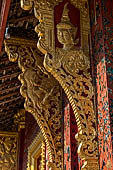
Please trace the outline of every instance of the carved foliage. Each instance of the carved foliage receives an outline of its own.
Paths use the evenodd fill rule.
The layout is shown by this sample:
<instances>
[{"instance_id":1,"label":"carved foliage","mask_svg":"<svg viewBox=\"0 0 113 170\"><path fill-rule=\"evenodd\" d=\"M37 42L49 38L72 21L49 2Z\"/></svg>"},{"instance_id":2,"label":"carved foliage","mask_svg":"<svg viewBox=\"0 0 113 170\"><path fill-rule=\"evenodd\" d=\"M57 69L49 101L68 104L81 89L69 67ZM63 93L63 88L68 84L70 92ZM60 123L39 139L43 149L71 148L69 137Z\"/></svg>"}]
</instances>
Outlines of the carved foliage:
<instances>
[{"instance_id":1,"label":"carved foliage","mask_svg":"<svg viewBox=\"0 0 113 170\"><path fill-rule=\"evenodd\" d=\"M96 140L95 117L92 100L93 98L93 88L92 86L90 73L88 72L89 66L89 62L87 58L83 53L82 51L71 50L68 52L64 50L58 49L55 54L54 53L52 57L48 54L45 56L44 65L46 69L54 75L54 76L59 82L65 91L68 97L73 109L77 123L78 127L78 134L76 137L79 143L78 152L81 158L87 160L89 160L91 157L97 160L97 144ZM98 162L96 162L97 170L98 168Z\"/></svg>"},{"instance_id":2,"label":"carved foliage","mask_svg":"<svg viewBox=\"0 0 113 170\"><path fill-rule=\"evenodd\" d=\"M73 39L67 39L69 38L73 38L68 36L68 38L62 34L61 33L63 39L61 40L63 45L64 45L63 49L55 50L54 37L54 8L48 8L47 3L48 1L44 1L45 7L38 4L38 1L36 1L39 6L36 6L36 2L34 5L35 11L35 15L40 22L39 26L36 27L36 31L40 37L38 42L38 46L39 50L45 54L44 65L47 71L51 73L59 82L65 91L68 97L73 109L78 127L78 134L76 137L79 143L78 152L81 158L86 161L82 169L89 169L94 168L98 169L97 145L96 138L95 115L93 107L93 89L91 81L91 76L88 70L89 69L88 50L88 39L89 23L88 6L87 1L82 1L74 0L69 1L76 7L80 10L81 29L82 47L87 57L86 57L82 51L74 49L70 49L70 45L74 45L73 42L66 42ZM45 14L48 12L47 19ZM66 33L68 28L67 27L65 31ZM68 43L69 46L65 48ZM49 23L53 23L50 26ZM51 1L49 1L51 3L52 5ZM46 32L47 29L47 34Z\"/></svg>"},{"instance_id":3,"label":"carved foliage","mask_svg":"<svg viewBox=\"0 0 113 170\"><path fill-rule=\"evenodd\" d=\"M60 87L57 81L49 74L48 73L43 66L43 57L40 53L35 47L22 45L14 45L8 42L12 40L8 40L7 39L6 44L6 51L8 52L10 60L15 61L16 58L14 57L15 53L17 54L18 58L18 63L23 73L19 76L19 80L21 81L22 85L20 89L21 94L25 97L25 105L24 103L25 108L28 112L32 113L37 121L43 135L48 148L50 160L50 166L54 167L54 169L62 169L63 158L62 154L63 154L62 150L61 137L61 120L60 103L59 105L60 97ZM13 53L11 49L16 49L15 51L13 50Z\"/></svg>"},{"instance_id":4,"label":"carved foliage","mask_svg":"<svg viewBox=\"0 0 113 170\"><path fill-rule=\"evenodd\" d=\"M17 170L17 153L18 149L17 145L18 147L17 141L18 137L17 139L17 134L13 134L12 132L12 134L8 133L0 132L0 169L3 170Z\"/></svg>"},{"instance_id":5,"label":"carved foliage","mask_svg":"<svg viewBox=\"0 0 113 170\"><path fill-rule=\"evenodd\" d=\"M20 130L25 128L25 109L20 109L16 115L15 113L14 119L14 123L17 127L18 125L18 131L20 131Z\"/></svg>"}]
</instances>

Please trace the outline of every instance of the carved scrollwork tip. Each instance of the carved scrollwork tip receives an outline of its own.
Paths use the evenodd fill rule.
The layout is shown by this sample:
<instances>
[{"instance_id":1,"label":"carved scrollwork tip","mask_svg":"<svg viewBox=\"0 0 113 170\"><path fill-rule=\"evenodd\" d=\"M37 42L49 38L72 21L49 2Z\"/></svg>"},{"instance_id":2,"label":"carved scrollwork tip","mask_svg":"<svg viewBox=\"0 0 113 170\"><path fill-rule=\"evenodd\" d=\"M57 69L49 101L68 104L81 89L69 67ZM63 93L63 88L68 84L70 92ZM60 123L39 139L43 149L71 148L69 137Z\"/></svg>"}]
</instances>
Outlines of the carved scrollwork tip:
<instances>
[{"instance_id":1,"label":"carved scrollwork tip","mask_svg":"<svg viewBox=\"0 0 113 170\"><path fill-rule=\"evenodd\" d=\"M32 6L33 6L33 2L30 0L21 0L21 8L25 10L31 10Z\"/></svg>"}]
</instances>

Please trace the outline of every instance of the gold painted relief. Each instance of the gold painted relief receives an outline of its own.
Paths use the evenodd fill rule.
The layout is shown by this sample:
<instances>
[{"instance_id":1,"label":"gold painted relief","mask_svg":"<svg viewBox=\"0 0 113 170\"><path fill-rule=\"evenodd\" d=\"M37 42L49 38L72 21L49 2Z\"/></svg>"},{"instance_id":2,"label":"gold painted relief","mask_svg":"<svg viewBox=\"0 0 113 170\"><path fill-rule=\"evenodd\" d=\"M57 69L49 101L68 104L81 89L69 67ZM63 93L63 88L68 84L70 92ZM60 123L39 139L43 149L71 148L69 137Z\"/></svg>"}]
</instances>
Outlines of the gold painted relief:
<instances>
[{"instance_id":1,"label":"gold painted relief","mask_svg":"<svg viewBox=\"0 0 113 170\"><path fill-rule=\"evenodd\" d=\"M81 159L84 160L84 164L81 170L90 170L99 169L98 164L97 144L96 137L97 136L96 127L95 115L93 105L93 92L92 81L91 76L89 72L90 65L89 56L89 47L88 42L89 26L88 3L86 0L69 0L73 5L80 10L81 36L82 46L81 50L76 49L76 44L78 43L78 39L76 39L76 34L77 28L73 26L68 15L68 4L65 4L64 9L62 16L61 21L57 26L57 34L58 40L63 46L63 48L55 48L54 25L54 8L61 0L56 1L50 0L21 0L22 7L28 10L34 7L34 12L36 17L40 23L35 29L38 34L39 38L37 45L39 49L46 56L41 58L41 53L37 52L36 48L36 44L31 43L32 45L24 40L24 43L16 40L17 46L9 40L6 41L6 50L9 55L9 59L13 61L18 59L19 66L22 70L22 73L19 78L22 84L21 90L21 94L25 97L25 109L33 114L37 121L43 135L48 148L49 154L50 159L49 166L52 170L59 170L63 169L63 154L61 142L61 132L60 130L61 126L60 122L61 118L61 113L59 109L60 94L60 90L59 83L64 90L69 100L73 110L77 124L78 128L78 134L75 136L78 141L78 153ZM52 75L48 74L49 71Z\"/></svg>"},{"instance_id":2,"label":"gold painted relief","mask_svg":"<svg viewBox=\"0 0 113 170\"><path fill-rule=\"evenodd\" d=\"M30 112L35 118L40 128L48 148L49 155L50 161L48 165L49 166L54 168L52 169L62 169L63 165L63 149L61 141L62 136L61 131L61 118L62 116L60 108L60 87L58 83L54 78L54 77L47 72L43 65L44 56L36 49L36 42L31 41L26 41L24 40L11 38L11 39L5 41L5 47L7 52L9 56L10 61L14 61L18 59L18 63L21 70L22 70L22 74L19 75L19 80L21 81L22 85L20 89L20 91L23 97L25 97L25 104L24 104L26 111Z\"/></svg>"},{"instance_id":3,"label":"gold painted relief","mask_svg":"<svg viewBox=\"0 0 113 170\"><path fill-rule=\"evenodd\" d=\"M18 135L16 133L6 132L0 132L0 170L17 170L17 164L18 160L17 160L18 144Z\"/></svg>"},{"instance_id":4,"label":"gold painted relief","mask_svg":"<svg viewBox=\"0 0 113 170\"><path fill-rule=\"evenodd\" d=\"M18 131L20 131L20 130L25 128L25 109L21 109L17 112L18 113L14 115L14 123L17 127L18 125Z\"/></svg>"},{"instance_id":5,"label":"gold painted relief","mask_svg":"<svg viewBox=\"0 0 113 170\"><path fill-rule=\"evenodd\" d=\"M45 68L54 75L54 76L59 82L63 88L68 97L74 111L77 124L78 128L78 135L77 133L76 138L78 141L79 145L78 149L78 153L81 158L81 159L85 161L85 163L82 169L93 169L96 167L98 170L98 157L97 152L96 131L96 126L95 115L92 101L93 97L93 89L91 81L92 81L91 76L89 72L90 64L88 59L81 49L80 50L76 49L75 45L77 41L76 38L76 28L71 23L68 14L67 4L65 4L63 14L61 20L61 21L57 26L57 36L60 43L63 44L63 48L57 48L55 52L50 55L51 54L47 54L45 55L44 64Z\"/></svg>"},{"instance_id":6,"label":"gold painted relief","mask_svg":"<svg viewBox=\"0 0 113 170\"><path fill-rule=\"evenodd\" d=\"M76 49L76 45L78 41L76 38L76 32L77 28L72 25L70 19L68 15L68 4L65 4L64 9L62 16L61 21L57 26L57 33L58 41L63 44L63 48L59 48L55 49L54 24L54 9L55 8L51 7L53 1L47 0L43 1L43 8L37 0L33 4L35 11L35 15L40 23L35 29L38 34L39 38L37 46L42 53L45 54L44 62L44 66L48 72L50 72L58 81L64 90L72 106L77 124L78 128L78 133L76 136L79 144L78 148L78 152L81 159L84 160L84 164L82 168L83 170L98 169L98 161L97 146L96 135L97 137L96 126L95 115L93 105L93 92L92 81L91 76L89 72L90 65L89 56L89 47L88 43L89 25L88 2L87 0L81 1L83 0L69 0L73 5L80 10L80 23L81 27L80 29L81 35L82 49L80 50ZM49 13L49 17L45 18L45 10L47 14L47 17Z\"/></svg>"}]
</instances>

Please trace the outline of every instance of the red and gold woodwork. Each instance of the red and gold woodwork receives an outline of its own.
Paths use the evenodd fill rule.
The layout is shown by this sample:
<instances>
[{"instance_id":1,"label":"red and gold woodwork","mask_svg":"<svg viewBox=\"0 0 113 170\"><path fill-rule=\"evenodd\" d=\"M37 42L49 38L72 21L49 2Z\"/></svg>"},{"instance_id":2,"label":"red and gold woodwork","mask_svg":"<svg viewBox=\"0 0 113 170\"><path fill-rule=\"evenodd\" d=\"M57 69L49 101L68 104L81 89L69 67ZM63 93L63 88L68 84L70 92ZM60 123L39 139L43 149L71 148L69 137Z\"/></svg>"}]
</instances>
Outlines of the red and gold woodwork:
<instances>
[{"instance_id":1,"label":"red and gold woodwork","mask_svg":"<svg viewBox=\"0 0 113 170\"><path fill-rule=\"evenodd\" d=\"M15 61L17 60L22 73L19 77L22 84L20 91L25 98L25 109L33 115L37 121L45 141L47 149L48 155L46 155L49 159L47 166L53 170L60 170L64 169L65 159L69 158L68 162L66 162L67 169L75 168L75 159L79 156L83 163L82 170L99 169L98 163L96 121L96 115L94 111L93 103L94 97L91 74L90 73L89 44L88 40L89 32L89 23L88 0L81 1L77 0L42 0L35 1L25 0L21 0L22 9L29 10L34 6L35 17L39 20L39 24L35 27L35 31L38 33L39 39L38 41L13 38L13 37L5 41L6 52L9 56L10 61ZM64 129L64 142L61 141L63 140L62 125L61 96L61 88L63 89L69 101L65 109L68 108L64 112ZM78 144L78 156L74 145L77 140ZM75 133L76 134L76 141L75 139ZM66 133L68 133L68 139ZM75 149L73 154L73 148ZM70 151L70 157L68 156ZM64 149L64 155L63 152L63 147Z\"/></svg>"}]
</instances>

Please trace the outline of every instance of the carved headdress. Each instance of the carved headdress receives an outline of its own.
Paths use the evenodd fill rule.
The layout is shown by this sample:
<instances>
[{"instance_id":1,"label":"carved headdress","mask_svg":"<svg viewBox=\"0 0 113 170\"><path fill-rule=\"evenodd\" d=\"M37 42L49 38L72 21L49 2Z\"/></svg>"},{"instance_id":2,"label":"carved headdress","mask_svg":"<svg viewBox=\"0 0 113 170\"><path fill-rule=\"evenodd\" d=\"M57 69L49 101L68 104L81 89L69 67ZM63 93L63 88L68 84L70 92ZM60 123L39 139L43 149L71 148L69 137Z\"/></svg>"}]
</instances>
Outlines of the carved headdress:
<instances>
[{"instance_id":1,"label":"carved headdress","mask_svg":"<svg viewBox=\"0 0 113 170\"><path fill-rule=\"evenodd\" d=\"M57 23L57 28L64 29L73 29L77 31L77 29L70 21L70 19L68 13L69 11L67 7L68 3L67 2L64 6L63 14L62 15L61 21L58 25Z\"/></svg>"}]
</instances>

